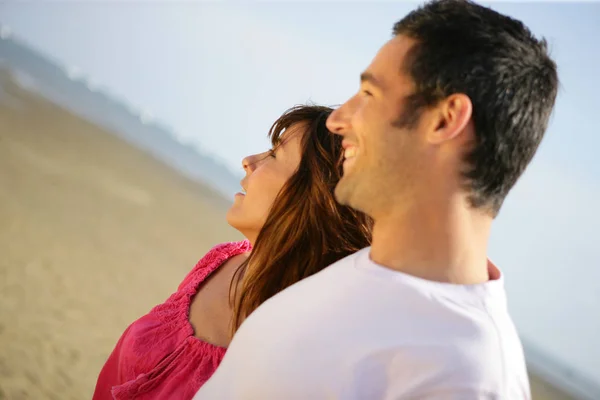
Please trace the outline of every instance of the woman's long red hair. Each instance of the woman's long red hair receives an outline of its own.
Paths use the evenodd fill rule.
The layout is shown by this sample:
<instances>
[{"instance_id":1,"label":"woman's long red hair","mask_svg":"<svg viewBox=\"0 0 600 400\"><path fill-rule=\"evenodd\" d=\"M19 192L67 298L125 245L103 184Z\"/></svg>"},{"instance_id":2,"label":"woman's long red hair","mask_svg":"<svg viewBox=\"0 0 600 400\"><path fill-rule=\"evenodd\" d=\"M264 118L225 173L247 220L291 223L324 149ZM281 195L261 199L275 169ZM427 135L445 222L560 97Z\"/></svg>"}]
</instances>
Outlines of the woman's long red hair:
<instances>
[{"instance_id":1,"label":"woman's long red hair","mask_svg":"<svg viewBox=\"0 0 600 400\"><path fill-rule=\"evenodd\" d=\"M236 331L245 318L265 301L289 286L319 271L342 258L370 245L372 222L366 215L335 202L334 189L342 175L343 150L340 136L329 133L325 122L333 110L326 106L294 106L285 112L271 127L269 136L274 146L279 143L282 133L293 125L303 124L305 131L301 141L302 157L297 171L287 182L278 195L246 261L240 266L233 280L230 292L233 303L232 332Z\"/></svg>"}]
</instances>

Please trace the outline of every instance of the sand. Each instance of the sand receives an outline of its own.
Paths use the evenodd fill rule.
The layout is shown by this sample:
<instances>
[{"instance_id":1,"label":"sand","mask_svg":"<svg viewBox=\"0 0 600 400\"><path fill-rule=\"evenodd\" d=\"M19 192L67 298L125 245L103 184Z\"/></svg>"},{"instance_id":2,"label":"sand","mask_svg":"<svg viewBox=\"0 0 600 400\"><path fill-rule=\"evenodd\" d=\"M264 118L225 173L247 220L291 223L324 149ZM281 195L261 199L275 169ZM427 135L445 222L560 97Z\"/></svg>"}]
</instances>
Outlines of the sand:
<instances>
[{"instance_id":1,"label":"sand","mask_svg":"<svg viewBox=\"0 0 600 400\"><path fill-rule=\"evenodd\" d=\"M0 399L90 399L97 375L121 333L129 323L169 296L200 257L212 246L223 241L239 240L241 236L224 222L227 202L206 187L181 177L178 173L111 134L6 81L6 75L2 75L3 88L0 95L0 255ZM535 399L569 399L550 386L532 376Z\"/></svg>"},{"instance_id":2,"label":"sand","mask_svg":"<svg viewBox=\"0 0 600 400\"><path fill-rule=\"evenodd\" d=\"M26 94L13 86L8 88L13 107L0 106L0 291L2 298L0 309L0 399L90 399L99 370L124 328L134 319L165 299L209 248L220 242L241 239L240 235L225 224L226 203L208 189L181 177L174 171L108 133L38 98Z\"/></svg>"}]
</instances>

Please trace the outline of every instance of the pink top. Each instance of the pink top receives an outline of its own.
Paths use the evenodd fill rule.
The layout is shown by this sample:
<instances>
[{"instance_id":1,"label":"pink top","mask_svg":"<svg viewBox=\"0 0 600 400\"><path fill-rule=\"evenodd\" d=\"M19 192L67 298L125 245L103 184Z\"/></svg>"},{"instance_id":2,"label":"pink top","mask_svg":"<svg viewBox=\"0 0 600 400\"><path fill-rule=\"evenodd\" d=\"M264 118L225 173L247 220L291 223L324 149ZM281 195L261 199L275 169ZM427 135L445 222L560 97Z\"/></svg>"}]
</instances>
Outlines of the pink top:
<instances>
[{"instance_id":1,"label":"pink top","mask_svg":"<svg viewBox=\"0 0 600 400\"><path fill-rule=\"evenodd\" d=\"M220 363L227 349L204 342L193 336L194 332L188 318L191 299L197 292L198 287L208 276L228 259L236 255L249 251L251 247L248 241L218 244L202 258L179 286L177 291L163 303L153 308L149 313L132 323L124 332L100 373L92 400L117 399L191 399L202 385L209 379Z\"/></svg>"}]
</instances>

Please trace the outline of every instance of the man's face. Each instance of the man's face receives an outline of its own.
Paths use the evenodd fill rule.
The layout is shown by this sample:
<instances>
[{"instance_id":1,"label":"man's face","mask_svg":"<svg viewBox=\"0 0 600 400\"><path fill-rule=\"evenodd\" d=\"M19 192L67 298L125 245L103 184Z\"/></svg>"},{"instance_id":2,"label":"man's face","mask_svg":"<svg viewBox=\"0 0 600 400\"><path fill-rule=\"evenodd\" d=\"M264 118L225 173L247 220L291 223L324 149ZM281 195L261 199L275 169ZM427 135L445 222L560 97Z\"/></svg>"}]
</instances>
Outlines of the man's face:
<instances>
[{"instance_id":1,"label":"man's face","mask_svg":"<svg viewBox=\"0 0 600 400\"><path fill-rule=\"evenodd\" d=\"M397 123L404 110L406 97L414 93L415 89L413 81L404 71L404 59L414 43L412 39L401 36L396 36L382 47L362 76L359 91L338 109L332 113L327 122L329 130L342 136L345 150L344 173L335 190L336 199L341 203L362 211L375 218L385 215L387 209L393 204L407 200L419 181L418 176L425 162L422 156L427 148L418 131L419 123L412 127L403 127Z\"/></svg>"}]
</instances>

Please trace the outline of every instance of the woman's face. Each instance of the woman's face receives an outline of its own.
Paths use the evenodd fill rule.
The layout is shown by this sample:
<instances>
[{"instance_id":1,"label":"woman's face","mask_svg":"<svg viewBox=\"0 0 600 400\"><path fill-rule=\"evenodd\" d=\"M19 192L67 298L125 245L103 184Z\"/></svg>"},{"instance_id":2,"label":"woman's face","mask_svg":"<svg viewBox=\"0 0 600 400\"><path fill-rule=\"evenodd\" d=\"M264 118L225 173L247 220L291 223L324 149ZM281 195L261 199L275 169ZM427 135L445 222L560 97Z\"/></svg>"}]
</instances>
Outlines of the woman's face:
<instances>
[{"instance_id":1,"label":"woman's face","mask_svg":"<svg viewBox=\"0 0 600 400\"><path fill-rule=\"evenodd\" d=\"M265 222L276 197L284 185L298 169L301 159L301 141L305 124L297 123L286 129L281 136L280 142L271 150L244 158L242 162L246 175L241 184L244 193L239 193L235 195L234 203L227 213L227 220L229 224L240 232L253 243Z\"/></svg>"}]
</instances>

